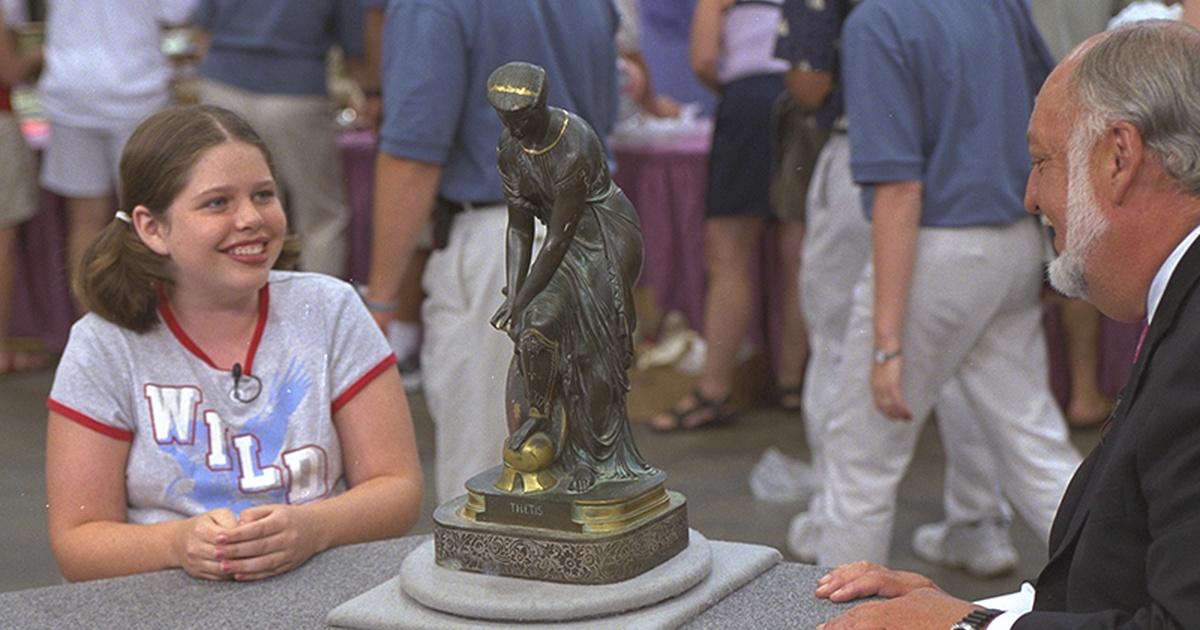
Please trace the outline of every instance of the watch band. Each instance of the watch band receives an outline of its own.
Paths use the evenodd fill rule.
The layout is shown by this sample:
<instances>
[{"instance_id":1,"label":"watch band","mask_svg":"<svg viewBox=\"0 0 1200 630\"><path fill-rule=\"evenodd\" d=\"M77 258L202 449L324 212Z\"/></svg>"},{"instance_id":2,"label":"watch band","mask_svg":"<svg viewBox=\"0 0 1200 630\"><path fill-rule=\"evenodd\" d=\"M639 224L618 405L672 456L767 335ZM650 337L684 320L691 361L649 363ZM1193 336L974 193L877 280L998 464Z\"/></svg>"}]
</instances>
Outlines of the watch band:
<instances>
[{"instance_id":1,"label":"watch band","mask_svg":"<svg viewBox=\"0 0 1200 630\"><path fill-rule=\"evenodd\" d=\"M1003 610L983 608L973 610L969 613L961 620L953 625L950 630L982 630L994 619L1003 613Z\"/></svg>"},{"instance_id":2,"label":"watch band","mask_svg":"<svg viewBox=\"0 0 1200 630\"><path fill-rule=\"evenodd\" d=\"M878 365L884 364L902 355L902 349L897 349L888 353L879 349L875 349L873 356L874 363Z\"/></svg>"}]
</instances>

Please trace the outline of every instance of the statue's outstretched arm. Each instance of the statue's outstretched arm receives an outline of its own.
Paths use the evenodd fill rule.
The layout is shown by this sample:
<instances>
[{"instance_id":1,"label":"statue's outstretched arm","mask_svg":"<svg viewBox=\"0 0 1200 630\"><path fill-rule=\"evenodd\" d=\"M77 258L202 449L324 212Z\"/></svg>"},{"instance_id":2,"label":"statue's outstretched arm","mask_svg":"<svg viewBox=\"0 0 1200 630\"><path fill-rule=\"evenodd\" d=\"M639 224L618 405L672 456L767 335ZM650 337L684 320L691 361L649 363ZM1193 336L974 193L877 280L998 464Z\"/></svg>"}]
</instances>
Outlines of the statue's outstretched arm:
<instances>
[{"instance_id":1,"label":"statue's outstretched arm","mask_svg":"<svg viewBox=\"0 0 1200 630\"><path fill-rule=\"evenodd\" d=\"M506 234L506 272L507 284L505 288L505 299L490 321L497 330L509 331L512 325L513 305L515 296L519 294L525 282L529 267L531 257L534 228L532 215L516 206L510 200L508 214L508 226Z\"/></svg>"}]
</instances>

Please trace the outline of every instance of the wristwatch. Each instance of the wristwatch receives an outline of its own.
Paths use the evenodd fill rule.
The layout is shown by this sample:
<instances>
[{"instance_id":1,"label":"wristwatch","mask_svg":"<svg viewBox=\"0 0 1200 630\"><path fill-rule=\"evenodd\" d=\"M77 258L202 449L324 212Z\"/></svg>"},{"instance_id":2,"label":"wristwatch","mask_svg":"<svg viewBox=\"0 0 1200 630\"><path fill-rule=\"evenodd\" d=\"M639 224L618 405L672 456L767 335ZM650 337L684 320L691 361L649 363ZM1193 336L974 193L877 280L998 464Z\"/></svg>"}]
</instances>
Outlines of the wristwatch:
<instances>
[{"instance_id":1,"label":"wristwatch","mask_svg":"<svg viewBox=\"0 0 1200 630\"><path fill-rule=\"evenodd\" d=\"M902 349L897 349L890 352L886 352L877 348L874 351L873 360L876 365L882 365L902 355Z\"/></svg>"},{"instance_id":2,"label":"wristwatch","mask_svg":"<svg viewBox=\"0 0 1200 630\"><path fill-rule=\"evenodd\" d=\"M951 626L950 630L982 630L994 619L1005 611L995 609L982 608L975 609L958 622Z\"/></svg>"}]
</instances>

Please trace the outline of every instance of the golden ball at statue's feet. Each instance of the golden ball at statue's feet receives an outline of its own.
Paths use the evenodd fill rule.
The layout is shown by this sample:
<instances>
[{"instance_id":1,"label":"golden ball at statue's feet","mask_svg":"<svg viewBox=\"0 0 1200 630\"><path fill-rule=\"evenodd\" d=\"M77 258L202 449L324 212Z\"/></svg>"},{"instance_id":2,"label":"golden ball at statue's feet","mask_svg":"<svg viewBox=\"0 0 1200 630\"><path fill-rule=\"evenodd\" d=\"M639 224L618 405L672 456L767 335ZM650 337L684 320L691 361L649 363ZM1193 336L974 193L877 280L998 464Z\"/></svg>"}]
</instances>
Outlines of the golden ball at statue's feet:
<instances>
[{"instance_id":1,"label":"golden ball at statue's feet","mask_svg":"<svg viewBox=\"0 0 1200 630\"><path fill-rule=\"evenodd\" d=\"M538 432L527 438L521 446L516 450L505 447L503 451L503 460L506 465L515 470L522 472L535 472L547 469L554 462L554 445L550 438L543 432Z\"/></svg>"}]
</instances>

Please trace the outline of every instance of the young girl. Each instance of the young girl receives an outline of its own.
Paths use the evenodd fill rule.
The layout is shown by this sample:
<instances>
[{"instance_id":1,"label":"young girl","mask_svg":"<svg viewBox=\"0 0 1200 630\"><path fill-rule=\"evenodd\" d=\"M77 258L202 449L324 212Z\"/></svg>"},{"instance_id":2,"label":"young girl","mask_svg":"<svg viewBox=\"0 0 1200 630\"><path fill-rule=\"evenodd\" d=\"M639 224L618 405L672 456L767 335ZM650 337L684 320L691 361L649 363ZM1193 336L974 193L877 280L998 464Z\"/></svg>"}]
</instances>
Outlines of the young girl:
<instances>
[{"instance_id":1,"label":"young girl","mask_svg":"<svg viewBox=\"0 0 1200 630\"><path fill-rule=\"evenodd\" d=\"M401 535L415 522L421 502L421 477L408 406L390 348L351 287L322 275L271 271L285 248L286 225L267 148L247 124L226 109L202 106L168 109L146 119L132 135L121 158L122 209L86 252L74 289L91 312L74 325L51 392L47 452L50 541L62 574L73 581L178 567L200 578L253 580L288 571L328 547Z\"/></svg>"}]
</instances>

